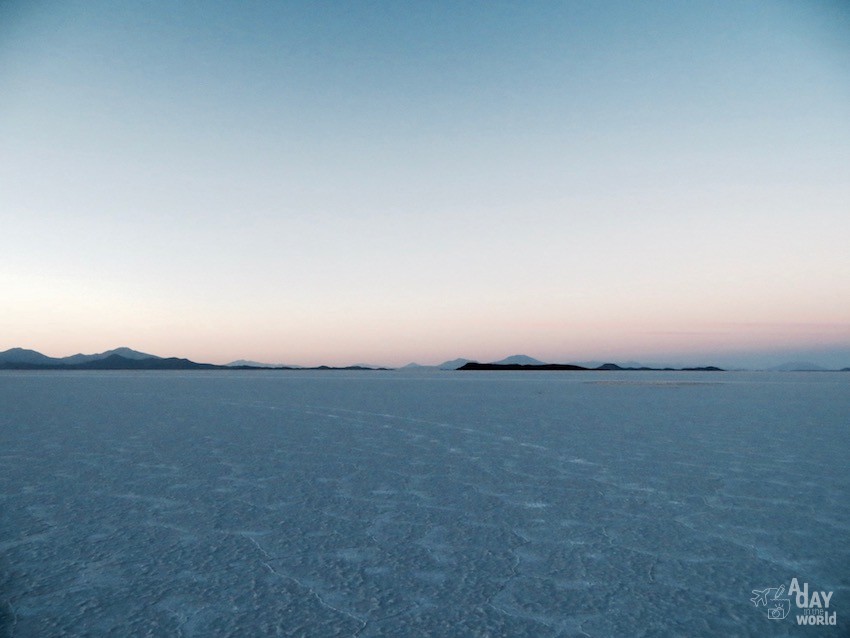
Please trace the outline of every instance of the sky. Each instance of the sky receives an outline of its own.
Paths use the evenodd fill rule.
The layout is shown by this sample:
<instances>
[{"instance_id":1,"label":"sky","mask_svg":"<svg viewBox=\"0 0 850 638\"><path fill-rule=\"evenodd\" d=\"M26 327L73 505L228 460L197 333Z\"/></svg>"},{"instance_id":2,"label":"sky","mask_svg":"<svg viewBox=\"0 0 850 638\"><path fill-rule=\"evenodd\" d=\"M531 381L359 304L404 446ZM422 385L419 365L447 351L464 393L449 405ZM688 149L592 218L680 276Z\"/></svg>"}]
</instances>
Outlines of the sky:
<instances>
[{"instance_id":1,"label":"sky","mask_svg":"<svg viewBox=\"0 0 850 638\"><path fill-rule=\"evenodd\" d=\"M0 349L27 346L54 357L126 346L155 354L221 363L239 358L304 365L437 363L460 356L486 361L521 352L547 361L646 360L756 367L803 359L829 366L850 366L850 6L838 1L552 2L76 2L0 2Z\"/></svg>"}]
</instances>

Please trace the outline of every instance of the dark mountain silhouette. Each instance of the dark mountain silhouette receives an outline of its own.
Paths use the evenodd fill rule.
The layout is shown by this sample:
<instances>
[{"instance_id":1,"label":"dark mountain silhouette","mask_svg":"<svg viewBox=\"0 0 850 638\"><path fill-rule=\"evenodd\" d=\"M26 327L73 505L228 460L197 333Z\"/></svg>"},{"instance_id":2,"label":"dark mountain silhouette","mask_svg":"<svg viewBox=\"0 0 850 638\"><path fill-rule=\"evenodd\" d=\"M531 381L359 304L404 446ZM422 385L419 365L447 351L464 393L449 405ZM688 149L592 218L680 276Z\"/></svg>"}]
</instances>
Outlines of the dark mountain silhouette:
<instances>
[{"instance_id":1,"label":"dark mountain silhouette","mask_svg":"<svg viewBox=\"0 0 850 638\"><path fill-rule=\"evenodd\" d=\"M477 370L503 370L507 371L512 370L530 371L557 370L585 371L590 369L568 364L515 364L485 363L468 363L457 369L462 371Z\"/></svg>"},{"instance_id":2,"label":"dark mountain silhouette","mask_svg":"<svg viewBox=\"0 0 850 638\"><path fill-rule=\"evenodd\" d=\"M634 362L622 365L611 362L591 365L577 364L546 363L525 355L513 355L502 360L490 363L480 363L468 361L455 369L462 370L526 370L530 371L543 370L581 371L586 370L613 371L722 371L722 369L714 366L677 368L671 367L652 367Z\"/></svg>"},{"instance_id":3,"label":"dark mountain silhouette","mask_svg":"<svg viewBox=\"0 0 850 638\"><path fill-rule=\"evenodd\" d=\"M623 366L613 363L606 363L595 367L592 369L601 370L611 370L634 371L650 371L654 370L659 371L673 371L678 369L676 368L668 366L662 367L654 367L645 365Z\"/></svg>"},{"instance_id":4,"label":"dark mountain silhouette","mask_svg":"<svg viewBox=\"0 0 850 638\"><path fill-rule=\"evenodd\" d=\"M265 368L282 368L293 369L301 367L301 366L278 363L277 364L271 363L261 362L250 360L239 359L226 364L226 366L230 367Z\"/></svg>"},{"instance_id":5,"label":"dark mountain silhouette","mask_svg":"<svg viewBox=\"0 0 850 638\"><path fill-rule=\"evenodd\" d=\"M168 358L151 357L147 358L128 358L116 353L105 358L93 360L78 364L71 364L67 366L72 369L89 370L177 370L202 369L217 369L223 367L212 364L197 363L187 359L174 357Z\"/></svg>"},{"instance_id":6,"label":"dark mountain silhouette","mask_svg":"<svg viewBox=\"0 0 850 638\"><path fill-rule=\"evenodd\" d=\"M391 370L391 368L381 367L375 367L361 364L348 366L338 367L324 365L308 368L301 368L299 369L312 370Z\"/></svg>"},{"instance_id":7,"label":"dark mountain silhouette","mask_svg":"<svg viewBox=\"0 0 850 638\"><path fill-rule=\"evenodd\" d=\"M174 357L164 358L135 351L128 348L120 348L95 355L74 355L63 358L48 357L35 351L18 348L13 348L0 354L0 369L13 370L229 370L292 370L296 369L315 370L385 370L387 369L360 365L340 367L322 366L307 368L298 368L282 366L273 367L245 365L220 365L194 362L188 359Z\"/></svg>"},{"instance_id":8,"label":"dark mountain silhouette","mask_svg":"<svg viewBox=\"0 0 850 638\"><path fill-rule=\"evenodd\" d=\"M571 364L592 369L602 368L605 366L616 366L622 369L674 369L675 365L664 363L648 363L633 361L606 362L595 360L589 361L570 361Z\"/></svg>"},{"instance_id":9,"label":"dark mountain silhouette","mask_svg":"<svg viewBox=\"0 0 850 638\"><path fill-rule=\"evenodd\" d=\"M612 363L603 364L595 368L590 368L569 364L534 364L468 363L458 369L463 371L476 370L501 371L643 371L723 371L723 369L714 366L696 367L690 367L678 369L672 368L650 368L646 367L636 368L624 368Z\"/></svg>"},{"instance_id":10,"label":"dark mountain silhouette","mask_svg":"<svg viewBox=\"0 0 850 638\"><path fill-rule=\"evenodd\" d=\"M160 359L158 356L141 352L125 347L121 347L100 353L88 355L84 354L78 354L60 359L63 363L72 364L80 364L98 360L106 359L113 355L117 355L126 359L132 359L136 360L147 359Z\"/></svg>"},{"instance_id":11,"label":"dark mountain silhouette","mask_svg":"<svg viewBox=\"0 0 850 638\"><path fill-rule=\"evenodd\" d=\"M159 359L157 356L133 350L126 347L120 347L115 349L95 354L77 354L66 357L49 357L36 351L19 348L13 348L0 353L0 364L6 363L50 366L71 365L78 365L106 359L114 355L130 360Z\"/></svg>"},{"instance_id":12,"label":"dark mountain silhouette","mask_svg":"<svg viewBox=\"0 0 850 638\"><path fill-rule=\"evenodd\" d=\"M31 370L178 370L201 369L218 369L224 367L211 364L196 363L187 359L151 357L145 358L128 358L115 353L104 358L85 360L80 363L65 363L61 360L52 359L47 362L36 363L13 361L0 361L0 369Z\"/></svg>"}]
</instances>

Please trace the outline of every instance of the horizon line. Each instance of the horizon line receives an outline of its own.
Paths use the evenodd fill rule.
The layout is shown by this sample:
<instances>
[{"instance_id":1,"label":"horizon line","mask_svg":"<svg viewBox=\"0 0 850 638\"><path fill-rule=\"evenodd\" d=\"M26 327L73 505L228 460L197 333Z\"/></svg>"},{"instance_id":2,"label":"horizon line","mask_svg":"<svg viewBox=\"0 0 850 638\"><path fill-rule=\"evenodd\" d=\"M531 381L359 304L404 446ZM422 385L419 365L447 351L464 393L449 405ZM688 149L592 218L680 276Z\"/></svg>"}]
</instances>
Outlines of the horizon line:
<instances>
[{"instance_id":1,"label":"horizon line","mask_svg":"<svg viewBox=\"0 0 850 638\"><path fill-rule=\"evenodd\" d=\"M258 359L242 357L219 363L208 362L205 357L190 355L165 356L143 351L127 346L120 346L89 354L81 352L62 356L48 355L37 349L14 346L0 352L0 356L13 351L29 352L56 362L77 358L104 358L111 355L123 356L118 351L128 351L138 356L132 358L178 359L201 365L228 367L247 366L253 368L291 369L342 368L364 368L389 370L444 369L445 364L459 362L459 366L469 363L484 365L560 365L577 366L591 370L606 365L615 365L624 369L643 367L656 370L715 367L727 370L752 371L844 371L850 366L839 365L834 367L803 358L790 358L778 364L768 365L719 365L715 363L705 363L697 364L672 361L664 361L664 355L641 357L580 358L561 360L534 357L526 354L514 354L491 360L457 357L430 364L423 364L413 361L403 364L383 364L360 361L346 364L330 363L301 364L263 361ZM704 360L712 358L707 355ZM764 356L772 353L764 352Z\"/></svg>"}]
</instances>

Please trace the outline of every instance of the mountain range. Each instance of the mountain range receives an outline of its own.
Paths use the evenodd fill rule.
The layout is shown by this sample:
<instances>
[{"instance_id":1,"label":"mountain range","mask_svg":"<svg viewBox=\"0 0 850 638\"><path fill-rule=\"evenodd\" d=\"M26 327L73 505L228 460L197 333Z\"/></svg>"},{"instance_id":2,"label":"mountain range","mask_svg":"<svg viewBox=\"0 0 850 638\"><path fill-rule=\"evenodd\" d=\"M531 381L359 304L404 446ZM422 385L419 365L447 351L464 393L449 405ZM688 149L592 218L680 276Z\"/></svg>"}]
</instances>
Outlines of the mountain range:
<instances>
[{"instance_id":1,"label":"mountain range","mask_svg":"<svg viewBox=\"0 0 850 638\"><path fill-rule=\"evenodd\" d=\"M61 358L49 357L36 351L19 348L13 348L0 353L0 369L27 369L34 370L49 369L72 370L125 370L129 369L148 370L215 369L220 366L198 363L186 359L173 357L164 358L122 347L100 353L92 354L77 354Z\"/></svg>"},{"instance_id":2,"label":"mountain range","mask_svg":"<svg viewBox=\"0 0 850 638\"><path fill-rule=\"evenodd\" d=\"M253 362L236 362L226 365L199 363L183 358L172 357L166 358L122 347L100 353L88 355L80 354L60 358L50 357L36 351L20 348L12 348L0 353L0 369L27 370L268 370L272 369L355 370L387 369L369 367L360 365L341 367L321 366L310 368L299 368L288 366L273 366L266 364L251 365Z\"/></svg>"},{"instance_id":3,"label":"mountain range","mask_svg":"<svg viewBox=\"0 0 850 638\"><path fill-rule=\"evenodd\" d=\"M19 348L12 348L0 353L0 363L9 363L45 366L78 365L106 359L115 356L130 360L162 359L158 356L133 350L127 347L121 347L92 355L78 354L60 358L50 357L34 350Z\"/></svg>"},{"instance_id":4,"label":"mountain range","mask_svg":"<svg viewBox=\"0 0 850 638\"><path fill-rule=\"evenodd\" d=\"M123 347L110 350L94 354L77 354L65 357L50 357L34 350L15 347L0 353L0 369L27 370L357 370L388 370L393 368L362 364L340 367L322 365L311 367L264 363L242 359L223 365L196 362L185 358L163 357ZM526 355L516 354L491 363L480 363L474 360L463 358L453 359L434 366L427 366L411 363L399 369L406 371L455 370L601 370L614 371L647 370L678 370L689 371L722 369L713 366L681 367L653 364L647 365L631 361L619 364L613 363L585 362L564 364L544 362ZM810 362L790 362L768 369L772 371L826 371L826 369ZM841 371L850 371L849 367Z\"/></svg>"}]
</instances>

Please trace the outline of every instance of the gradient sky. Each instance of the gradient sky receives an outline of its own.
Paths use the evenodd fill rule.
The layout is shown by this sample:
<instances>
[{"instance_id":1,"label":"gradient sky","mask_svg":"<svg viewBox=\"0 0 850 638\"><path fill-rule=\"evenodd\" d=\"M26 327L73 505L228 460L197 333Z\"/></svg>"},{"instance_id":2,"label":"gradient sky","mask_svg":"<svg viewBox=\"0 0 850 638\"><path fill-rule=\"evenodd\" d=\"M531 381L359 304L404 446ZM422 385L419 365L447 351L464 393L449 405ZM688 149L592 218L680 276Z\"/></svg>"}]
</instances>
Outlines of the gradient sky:
<instances>
[{"instance_id":1,"label":"gradient sky","mask_svg":"<svg viewBox=\"0 0 850 638\"><path fill-rule=\"evenodd\" d=\"M768 365L802 358L833 366L850 366L850 7L844 2L652 2L615 2L7 2L0 4L0 349L22 345L56 356L127 346L157 354L223 363L238 358L299 364L434 363L459 356L491 361L518 352L553 361L640 359L727 365Z\"/></svg>"}]
</instances>

